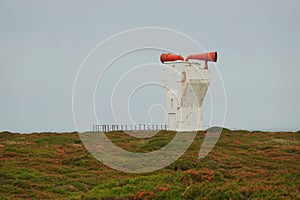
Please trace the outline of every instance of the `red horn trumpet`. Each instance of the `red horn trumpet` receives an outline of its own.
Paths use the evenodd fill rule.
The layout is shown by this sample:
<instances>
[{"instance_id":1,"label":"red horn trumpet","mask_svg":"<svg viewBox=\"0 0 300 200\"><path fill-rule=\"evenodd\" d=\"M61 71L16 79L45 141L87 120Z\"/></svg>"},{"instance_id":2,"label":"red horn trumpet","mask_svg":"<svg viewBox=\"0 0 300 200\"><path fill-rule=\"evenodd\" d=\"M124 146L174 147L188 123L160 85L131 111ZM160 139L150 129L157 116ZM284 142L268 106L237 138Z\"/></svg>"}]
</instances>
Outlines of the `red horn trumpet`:
<instances>
[{"instance_id":1,"label":"red horn trumpet","mask_svg":"<svg viewBox=\"0 0 300 200\"><path fill-rule=\"evenodd\" d=\"M179 60L184 61L184 58L180 55L173 54L169 53L163 53L162 55L161 53L160 59L162 63L170 61L174 61Z\"/></svg>"},{"instance_id":2,"label":"red horn trumpet","mask_svg":"<svg viewBox=\"0 0 300 200\"><path fill-rule=\"evenodd\" d=\"M217 52L210 52L206 53L200 54L189 55L186 59L187 62L190 59L201 60L205 61L204 69L208 69L207 63L208 61L217 62Z\"/></svg>"}]
</instances>

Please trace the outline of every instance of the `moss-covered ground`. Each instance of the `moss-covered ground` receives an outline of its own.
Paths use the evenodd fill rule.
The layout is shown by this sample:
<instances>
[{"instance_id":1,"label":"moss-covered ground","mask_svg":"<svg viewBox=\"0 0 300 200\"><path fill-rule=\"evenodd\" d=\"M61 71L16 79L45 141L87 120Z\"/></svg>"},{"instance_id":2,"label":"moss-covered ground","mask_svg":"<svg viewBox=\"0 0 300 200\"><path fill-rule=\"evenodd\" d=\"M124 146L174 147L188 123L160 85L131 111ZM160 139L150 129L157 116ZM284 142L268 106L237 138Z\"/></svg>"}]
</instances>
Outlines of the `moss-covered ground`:
<instances>
[{"instance_id":1,"label":"moss-covered ground","mask_svg":"<svg viewBox=\"0 0 300 200\"><path fill-rule=\"evenodd\" d=\"M149 173L139 174L124 173L108 168L93 157L84 147L77 133L43 133L21 134L5 132L0 132L0 199L300 199L300 132L288 132L232 131L224 128L221 136L213 150L203 159L199 160L198 155L200 147L204 138L205 132L198 132L196 138L188 150L176 161L164 169ZM147 139L140 139L129 136L121 132L111 132L106 134L114 143L123 148L135 152L147 152L159 149L167 144L174 136L175 132L162 131L154 137Z\"/></svg>"}]
</instances>

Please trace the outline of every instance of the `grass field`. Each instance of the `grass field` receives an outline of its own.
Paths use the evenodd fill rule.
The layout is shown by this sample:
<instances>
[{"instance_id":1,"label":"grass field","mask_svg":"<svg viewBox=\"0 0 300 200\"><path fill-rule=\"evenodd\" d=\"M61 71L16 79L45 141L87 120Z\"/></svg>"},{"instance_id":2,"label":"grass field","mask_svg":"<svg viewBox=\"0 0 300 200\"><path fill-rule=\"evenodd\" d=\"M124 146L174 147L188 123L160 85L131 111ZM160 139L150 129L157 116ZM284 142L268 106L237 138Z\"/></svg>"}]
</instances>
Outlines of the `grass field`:
<instances>
[{"instance_id":1,"label":"grass field","mask_svg":"<svg viewBox=\"0 0 300 200\"><path fill-rule=\"evenodd\" d=\"M300 132L262 132L234 131L223 129L222 135L213 150L204 159L198 160L198 154L205 132L198 132L195 140L183 156L166 168L151 173L137 174L123 173L109 168L97 161L84 147L77 133L48 133L14 134L7 132L0 132L0 199L113 199L300 199ZM174 136L174 132L163 131L149 139L139 139L131 137L121 132L111 132L106 135L117 145L134 152L147 152L159 149L167 144Z\"/></svg>"}]
</instances>

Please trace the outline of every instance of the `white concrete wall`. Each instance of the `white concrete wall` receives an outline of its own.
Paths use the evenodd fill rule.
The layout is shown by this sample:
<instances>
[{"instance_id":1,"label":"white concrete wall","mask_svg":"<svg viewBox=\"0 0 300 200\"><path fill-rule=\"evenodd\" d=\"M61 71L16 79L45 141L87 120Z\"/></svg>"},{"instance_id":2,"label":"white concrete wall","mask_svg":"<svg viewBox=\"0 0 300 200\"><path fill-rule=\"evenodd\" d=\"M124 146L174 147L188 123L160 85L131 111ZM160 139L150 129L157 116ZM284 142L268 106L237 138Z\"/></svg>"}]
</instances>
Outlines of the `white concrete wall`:
<instances>
[{"instance_id":1,"label":"white concrete wall","mask_svg":"<svg viewBox=\"0 0 300 200\"><path fill-rule=\"evenodd\" d=\"M166 62L163 70L162 77L162 81L166 89L167 104L168 122L168 130L187 131L193 131L202 129L202 104L210 82L210 69L201 69L199 63L195 63L180 61L176 61L174 62Z\"/></svg>"}]
</instances>

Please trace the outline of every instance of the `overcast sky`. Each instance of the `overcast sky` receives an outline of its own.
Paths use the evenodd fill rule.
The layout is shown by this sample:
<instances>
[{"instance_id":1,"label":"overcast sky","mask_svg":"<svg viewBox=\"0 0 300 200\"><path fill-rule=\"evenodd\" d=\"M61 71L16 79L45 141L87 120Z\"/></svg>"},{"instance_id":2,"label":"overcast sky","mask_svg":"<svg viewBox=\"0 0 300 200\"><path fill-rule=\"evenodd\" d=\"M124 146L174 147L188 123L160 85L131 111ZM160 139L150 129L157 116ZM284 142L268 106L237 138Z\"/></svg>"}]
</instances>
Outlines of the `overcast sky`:
<instances>
[{"instance_id":1,"label":"overcast sky","mask_svg":"<svg viewBox=\"0 0 300 200\"><path fill-rule=\"evenodd\" d=\"M0 7L0 131L6 130L15 132L72 131L76 129L74 124L72 112L72 87L78 68L91 49L99 43L112 35L129 29L141 27L159 27L173 29L184 33L195 39L207 50L218 50L219 56L218 66L226 88L227 102L227 110L225 126L230 128L276 130L299 130L300 103L300 73L299 60L300 50L299 1L229 1L104 1L28 1L0 0ZM158 62L159 54L153 62ZM105 116L105 112L100 115Z\"/></svg>"}]
</instances>

